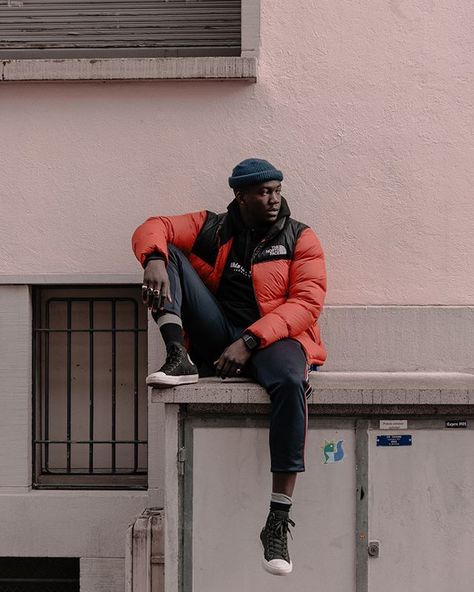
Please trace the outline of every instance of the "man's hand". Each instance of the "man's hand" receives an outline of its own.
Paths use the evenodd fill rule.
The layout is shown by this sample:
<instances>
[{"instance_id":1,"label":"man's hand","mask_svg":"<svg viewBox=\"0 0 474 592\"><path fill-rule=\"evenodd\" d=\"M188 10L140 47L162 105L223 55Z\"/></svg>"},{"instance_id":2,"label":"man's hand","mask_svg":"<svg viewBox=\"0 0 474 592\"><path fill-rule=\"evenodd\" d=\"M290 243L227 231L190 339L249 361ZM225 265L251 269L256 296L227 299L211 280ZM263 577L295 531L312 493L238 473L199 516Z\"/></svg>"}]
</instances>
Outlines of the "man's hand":
<instances>
[{"instance_id":1,"label":"man's hand","mask_svg":"<svg viewBox=\"0 0 474 592\"><path fill-rule=\"evenodd\" d=\"M219 358L213 363L216 367L216 376L223 378L229 378L240 374L242 368L250 358L251 353L247 348L243 340L240 337L239 339L226 348Z\"/></svg>"},{"instance_id":2,"label":"man's hand","mask_svg":"<svg viewBox=\"0 0 474 592\"><path fill-rule=\"evenodd\" d=\"M163 310L164 306L165 300L171 301L170 284L165 262L158 259L149 261L145 269L144 277L142 287L142 298L144 302L153 313L159 310Z\"/></svg>"}]
</instances>

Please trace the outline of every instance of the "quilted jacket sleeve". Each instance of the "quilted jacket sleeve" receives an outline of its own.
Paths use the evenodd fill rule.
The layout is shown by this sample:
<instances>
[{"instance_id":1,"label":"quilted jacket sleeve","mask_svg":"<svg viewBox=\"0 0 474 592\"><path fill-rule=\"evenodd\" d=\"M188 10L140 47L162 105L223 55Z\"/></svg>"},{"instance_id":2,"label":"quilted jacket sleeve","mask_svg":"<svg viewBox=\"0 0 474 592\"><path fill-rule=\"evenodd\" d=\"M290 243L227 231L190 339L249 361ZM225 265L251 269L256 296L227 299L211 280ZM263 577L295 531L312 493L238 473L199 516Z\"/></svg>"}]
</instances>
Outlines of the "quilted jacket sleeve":
<instances>
[{"instance_id":1,"label":"quilted jacket sleeve","mask_svg":"<svg viewBox=\"0 0 474 592\"><path fill-rule=\"evenodd\" d=\"M185 254L189 254L200 231L207 217L207 211L201 211L183 215L164 217L150 217L133 232L132 239L132 247L135 255L143 268L146 264L147 257L153 253L158 253L162 255L167 263L168 259L168 251L167 244L170 243L182 250Z\"/></svg>"},{"instance_id":2,"label":"quilted jacket sleeve","mask_svg":"<svg viewBox=\"0 0 474 592\"><path fill-rule=\"evenodd\" d=\"M289 291L287 300L259 319L247 329L260 339L260 347L265 347L278 340L289 337L295 337L312 326L317 320L323 307L327 286L326 272L324 254L319 240L311 229L307 228L301 234L297 242L293 260L290 266Z\"/></svg>"}]
</instances>

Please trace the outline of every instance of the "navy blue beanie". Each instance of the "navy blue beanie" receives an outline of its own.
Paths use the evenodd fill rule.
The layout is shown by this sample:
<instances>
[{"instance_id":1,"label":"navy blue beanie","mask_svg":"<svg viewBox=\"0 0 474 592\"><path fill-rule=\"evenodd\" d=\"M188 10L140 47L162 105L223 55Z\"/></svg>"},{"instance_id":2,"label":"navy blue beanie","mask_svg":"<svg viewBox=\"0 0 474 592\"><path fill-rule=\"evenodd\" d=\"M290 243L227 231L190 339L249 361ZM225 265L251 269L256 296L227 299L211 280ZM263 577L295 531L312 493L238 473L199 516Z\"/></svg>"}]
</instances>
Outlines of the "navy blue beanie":
<instances>
[{"instance_id":1,"label":"navy blue beanie","mask_svg":"<svg viewBox=\"0 0 474 592\"><path fill-rule=\"evenodd\" d=\"M247 186L273 180L279 181L283 181L283 173L275 168L272 164L265 160L253 158L249 158L236 165L232 172L232 176L228 180L230 188L237 189Z\"/></svg>"}]
</instances>

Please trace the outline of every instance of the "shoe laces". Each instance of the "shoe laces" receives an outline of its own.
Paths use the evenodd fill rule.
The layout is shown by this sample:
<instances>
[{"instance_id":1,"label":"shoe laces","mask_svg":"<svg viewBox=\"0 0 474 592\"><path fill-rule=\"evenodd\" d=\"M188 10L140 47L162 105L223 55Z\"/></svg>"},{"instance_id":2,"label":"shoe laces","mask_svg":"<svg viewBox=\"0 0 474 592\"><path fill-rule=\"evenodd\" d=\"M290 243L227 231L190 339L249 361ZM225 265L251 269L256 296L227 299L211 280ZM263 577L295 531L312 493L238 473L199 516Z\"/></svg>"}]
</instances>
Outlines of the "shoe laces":
<instances>
[{"instance_id":1,"label":"shoe laces","mask_svg":"<svg viewBox=\"0 0 474 592\"><path fill-rule=\"evenodd\" d=\"M162 368L161 371L166 373L167 372L175 370L183 360L183 350L181 345L173 343L168 346L167 351L167 357L165 363Z\"/></svg>"},{"instance_id":2,"label":"shoe laces","mask_svg":"<svg viewBox=\"0 0 474 592\"><path fill-rule=\"evenodd\" d=\"M288 532L293 539L289 526L295 527L295 523L287 516L284 516L285 512L280 513L270 512L268 523L269 534L268 541L269 552L273 556L282 557L286 558L288 553L287 546L287 534Z\"/></svg>"}]
</instances>

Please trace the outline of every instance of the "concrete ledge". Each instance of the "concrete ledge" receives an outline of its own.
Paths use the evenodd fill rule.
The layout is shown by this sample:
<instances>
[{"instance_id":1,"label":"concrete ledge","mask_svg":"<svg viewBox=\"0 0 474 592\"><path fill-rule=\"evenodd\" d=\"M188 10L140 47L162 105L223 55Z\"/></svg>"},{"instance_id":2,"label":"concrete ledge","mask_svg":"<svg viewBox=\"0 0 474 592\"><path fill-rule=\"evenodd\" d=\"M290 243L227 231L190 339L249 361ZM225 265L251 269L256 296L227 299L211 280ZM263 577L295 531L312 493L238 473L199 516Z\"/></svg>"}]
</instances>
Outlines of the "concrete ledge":
<instances>
[{"instance_id":1,"label":"concrete ledge","mask_svg":"<svg viewBox=\"0 0 474 592\"><path fill-rule=\"evenodd\" d=\"M466 405L474 404L474 374L450 372L322 372L313 373L310 378L313 389L313 393L309 400L312 405ZM258 384L241 379L222 380L217 378L202 379L196 384L164 389L152 389L151 402L183 404L268 404L268 394Z\"/></svg>"},{"instance_id":2,"label":"concrete ledge","mask_svg":"<svg viewBox=\"0 0 474 592\"><path fill-rule=\"evenodd\" d=\"M91 273L54 273L22 274L15 275L7 274L0 275L0 285L35 285L56 284L60 285L77 284L97 284L101 285L106 284L142 284L143 276L143 272L139 272L134 274L113 274Z\"/></svg>"},{"instance_id":3,"label":"concrete ledge","mask_svg":"<svg viewBox=\"0 0 474 592\"><path fill-rule=\"evenodd\" d=\"M255 57L230 57L189 57L175 58L171 57L143 58L89 58L47 59L5 59L0 62L0 82L25 81L108 81L197 80L242 80L256 82L257 61Z\"/></svg>"}]
</instances>

